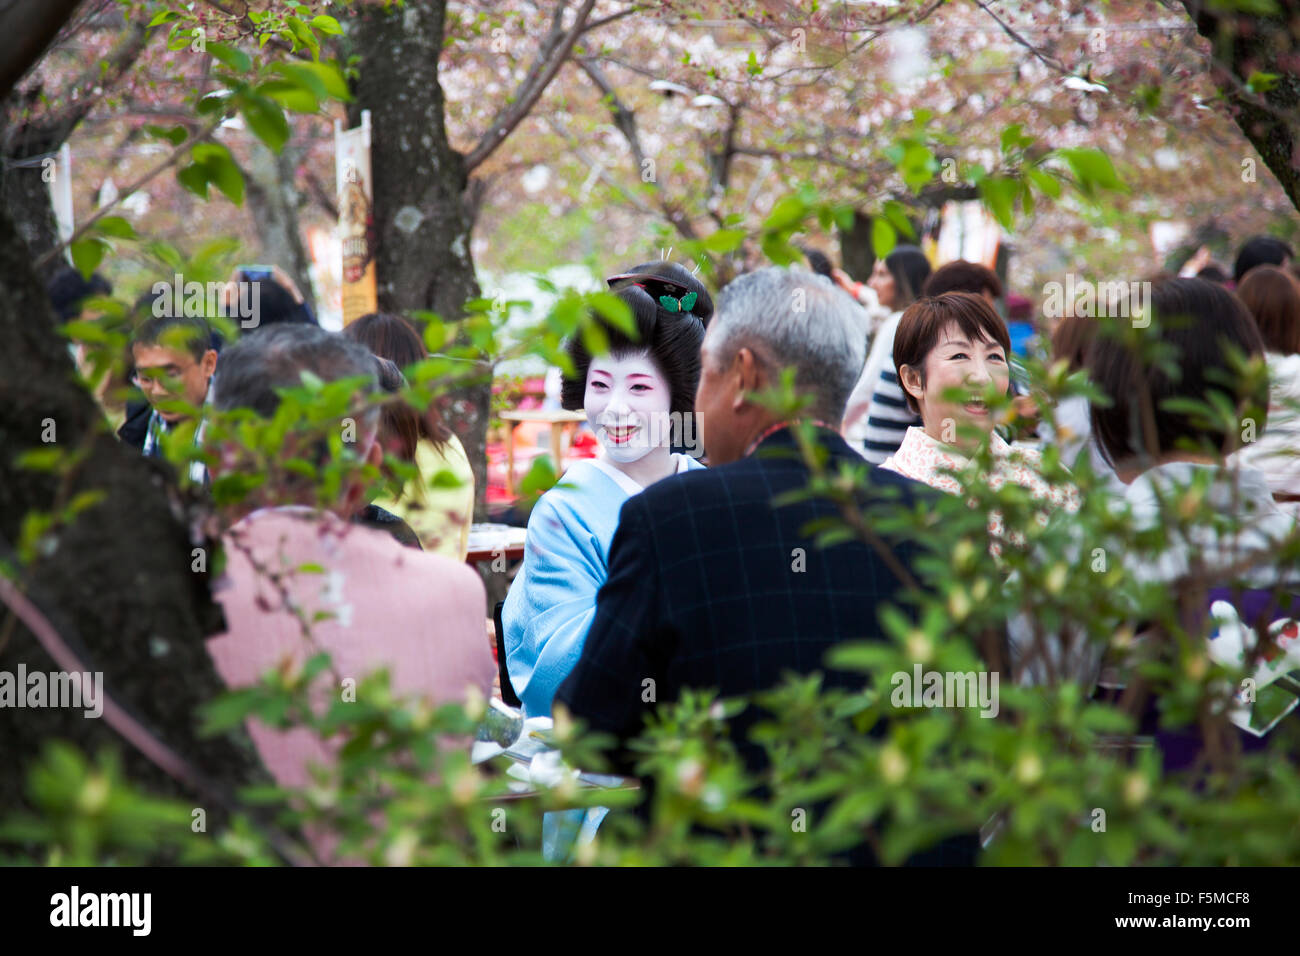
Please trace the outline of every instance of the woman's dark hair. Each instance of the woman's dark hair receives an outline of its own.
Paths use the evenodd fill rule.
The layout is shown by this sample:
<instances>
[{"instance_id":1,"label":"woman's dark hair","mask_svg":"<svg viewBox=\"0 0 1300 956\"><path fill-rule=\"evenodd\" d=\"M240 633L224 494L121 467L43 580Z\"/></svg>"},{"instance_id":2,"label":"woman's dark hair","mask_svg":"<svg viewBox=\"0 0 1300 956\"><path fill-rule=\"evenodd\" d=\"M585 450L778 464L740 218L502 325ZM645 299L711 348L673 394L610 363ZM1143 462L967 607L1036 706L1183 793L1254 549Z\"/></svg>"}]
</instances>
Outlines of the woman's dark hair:
<instances>
[{"instance_id":1,"label":"woman's dark hair","mask_svg":"<svg viewBox=\"0 0 1300 956\"><path fill-rule=\"evenodd\" d=\"M964 292L980 294L987 290L996 300L1003 296L1003 285L996 273L984 265L964 260L957 260L947 263L936 270L926 279L922 293L927 296L937 296L949 292Z\"/></svg>"},{"instance_id":2,"label":"woman's dark hair","mask_svg":"<svg viewBox=\"0 0 1300 956\"><path fill-rule=\"evenodd\" d=\"M830 260L822 251L809 247L800 247L808 261L810 269L817 274L832 279L833 266Z\"/></svg>"},{"instance_id":3,"label":"woman's dark hair","mask_svg":"<svg viewBox=\"0 0 1300 956\"><path fill-rule=\"evenodd\" d=\"M1089 316L1070 315L1061 319L1052 334L1051 347L1053 361L1066 360L1068 364L1068 370L1072 374L1084 368L1088 351L1096 335L1097 320Z\"/></svg>"},{"instance_id":4,"label":"woman's dark hair","mask_svg":"<svg viewBox=\"0 0 1300 956\"><path fill-rule=\"evenodd\" d=\"M1293 257L1292 248L1285 242L1272 236L1254 236L1242 245L1234 264L1234 280L1239 284L1252 269L1263 265L1281 265Z\"/></svg>"},{"instance_id":5,"label":"woman's dark hair","mask_svg":"<svg viewBox=\"0 0 1300 956\"><path fill-rule=\"evenodd\" d=\"M901 309L911 305L922 293L925 283L932 271L931 265L919 247L912 245L902 245L897 247L885 257L885 264L895 282L895 290L894 309Z\"/></svg>"},{"instance_id":6,"label":"woman's dark hair","mask_svg":"<svg viewBox=\"0 0 1300 956\"><path fill-rule=\"evenodd\" d=\"M1251 270L1235 291L1252 315L1260 331L1266 350L1286 355L1300 353L1300 283L1287 271L1275 266L1260 266Z\"/></svg>"},{"instance_id":7,"label":"woman's dark hair","mask_svg":"<svg viewBox=\"0 0 1300 956\"><path fill-rule=\"evenodd\" d=\"M1241 439L1237 427L1225 429L1196 416L1162 407L1170 399L1205 401L1211 389L1226 395L1235 409L1247 405L1259 431L1263 431L1268 399L1266 378L1259 381L1248 395L1241 376L1227 355L1231 349L1250 357L1261 357L1265 348L1261 335L1244 304L1223 286L1198 278L1173 278L1153 285L1150 306L1152 323L1143 336L1155 335L1166 350L1172 350L1173 367L1140 355L1129 345L1110 335L1097 335L1087 354L1087 368L1094 383L1110 400L1110 406L1091 405L1092 430L1108 462L1114 465L1145 455L1156 458L1173 452L1187 442L1217 453L1229 453Z\"/></svg>"},{"instance_id":8,"label":"woman's dark hair","mask_svg":"<svg viewBox=\"0 0 1300 956\"><path fill-rule=\"evenodd\" d=\"M1231 281L1231 278L1223 267L1212 262L1201 268L1197 273L1195 277L1200 278L1220 284L1226 284Z\"/></svg>"},{"instance_id":9,"label":"woman's dark hair","mask_svg":"<svg viewBox=\"0 0 1300 956\"><path fill-rule=\"evenodd\" d=\"M618 359L645 349L670 387L670 412L685 414L692 412L700 371L700 349L706 326L713 313L713 302L705 286L681 265L670 262L654 262L636 266L608 280L611 290L629 305L638 333L636 341L595 316L609 342L609 354ZM587 376L592 356L578 335L569 340L567 350L575 370L575 376L562 378L561 403L564 409L575 411L584 407ZM696 298L685 311L671 311L659 300L666 297L678 303L693 293Z\"/></svg>"},{"instance_id":10,"label":"woman's dark hair","mask_svg":"<svg viewBox=\"0 0 1300 956\"><path fill-rule=\"evenodd\" d=\"M251 280L252 291L256 297L252 300L257 302L257 325L247 330L249 334L253 333L262 328L280 324L314 324L308 314L294 298L288 289L271 279Z\"/></svg>"},{"instance_id":11,"label":"woman's dark hair","mask_svg":"<svg viewBox=\"0 0 1300 956\"><path fill-rule=\"evenodd\" d=\"M365 346L378 358L387 360L400 370L406 369L428 357L423 341L411 324L401 316L387 313L370 313L355 320L344 328L343 333L346 337ZM452 436L452 431L442 420L433 401L422 415L405 401L397 399L383 404L381 412L381 432L397 441L401 460L414 463L419 440L429 440L440 453ZM384 388L390 392L399 391L402 383L398 382L395 388Z\"/></svg>"},{"instance_id":12,"label":"woman's dark hair","mask_svg":"<svg viewBox=\"0 0 1300 956\"><path fill-rule=\"evenodd\" d=\"M994 342L1001 346L1005 355L1010 353L1010 337L1006 324L981 295L965 292L953 292L938 296L921 298L907 308L900 319L893 345L895 369L901 384L903 367L907 366L919 372L923 386L925 381L925 359L938 344L943 333L953 323L972 342ZM920 409L915 397L903 388L909 409L918 414Z\"/></svg>"},{"instance_id":13,"label":"woman's dark hair","mask_svg":"<svg viewBox=\"0 0 1300 956\"><path fill-rule=\"evenodd\" d=\"M84 301L93 296L110 296L113 288L104 277L97 272L92 274L89 279L85 278L78 269L67 266L60 269L50 280L47 285L47 294L60 323L66 323L78 317L81 313Z\"/></svg>"}]
</instances>

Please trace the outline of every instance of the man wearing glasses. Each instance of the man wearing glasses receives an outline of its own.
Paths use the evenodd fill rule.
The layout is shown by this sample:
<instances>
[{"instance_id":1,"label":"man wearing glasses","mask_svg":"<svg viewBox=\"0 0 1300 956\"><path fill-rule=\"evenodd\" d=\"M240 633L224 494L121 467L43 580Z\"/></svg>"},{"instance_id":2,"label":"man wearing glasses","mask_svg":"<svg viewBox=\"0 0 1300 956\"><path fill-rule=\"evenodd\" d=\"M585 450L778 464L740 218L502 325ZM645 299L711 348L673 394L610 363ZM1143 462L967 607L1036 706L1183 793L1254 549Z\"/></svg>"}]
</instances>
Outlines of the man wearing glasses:
<instances>
[{"instance_id":1,"label":"man wearing glasses","mask_svg":"<svg viewBox=\"0 0 1300 956\"><path fill-rule=\"evenodd\" d=\"M192 416L194 410L201 410L208 399L211 378L216 368L219 353L210 346L210 329L203 319L195 317L151 317L141 324L133 337L131 348L135 371L132 380L142 391L150 406L146 429L136 429L142 440L141 449L147 457L162 457L161 436ZM191 462L189 472L191 481L207 484L207 467L200 461ZM204 423L200 421L193 438L196 447L201 443ZM119 432L119 436L130 442L129 421Z\"/></svg>"}]
</instances>

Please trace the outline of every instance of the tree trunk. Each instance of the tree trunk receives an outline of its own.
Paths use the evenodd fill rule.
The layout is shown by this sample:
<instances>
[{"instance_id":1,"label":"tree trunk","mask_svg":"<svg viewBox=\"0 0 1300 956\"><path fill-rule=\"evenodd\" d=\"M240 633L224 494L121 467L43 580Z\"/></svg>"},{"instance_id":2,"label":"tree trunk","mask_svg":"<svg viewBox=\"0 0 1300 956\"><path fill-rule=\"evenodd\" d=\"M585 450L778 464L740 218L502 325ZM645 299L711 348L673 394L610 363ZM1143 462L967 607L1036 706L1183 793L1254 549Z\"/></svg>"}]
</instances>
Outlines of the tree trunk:
<instances>
[{"instance_id":1,"label":"tree trunk","mask_svg":"<svg viewBox=\"0 0 1300 956\"><path fill-rule=\"evenodd\" d=\"M63 141L54 142L43 129L24 124L0 134L0 142L4 143L0 188L6 208L19 235L37 259L60 244L49 192L49 185L43 177L44 168L37 157L57 152ZM60 259L55 261L41 278L46 279L67 261Z\"/></svg>"},{"instance_id":2,"label":"tree trunk","mask_svg":"<svg viewBox=\"0 0 1300 956\"><path fill-rule=\"evenodd\" d=\"M840 231L841 268L854 279L860 282L867 281L874 266L875 256L871 238L872 217L855 210L853 223L850 229Z\"/></svg>"},{"instance_id":3,"label":"tree trunk","mask_svg":"<svg viewBox=\"0 0 1300 956\"><path fill-rule=\"evenodd\" d=\"M288 144L278 155L258 140L253 140L250 160L246 168L247 206L253 216L257 233L262 242L262 262L280 265L294 281L308 303L314 307L309 267L310 260L302 240L299 219L300 197L295 185L294 172L301 151Z\"/></svg>"},{"instance_id":4,"label":"tree trunk","mask_svg":"<svg viewBox=\"0 0 1300 956\"><path fill-rule=\"evenodd\" d=\"M261 776L259 761L244 735L204 740L198 737L196 709L224 689L205 648L204 637L221 629L220 613L209 597L207 573L195 573L192 543L177 490L161 467L115 439L90 394L78 383L66 344L55 332L53 316L32 265L32 255L0 203L0 393L0 558L20 591L42 611L87 669L104 673L104 689L153 734L224 791ZM92 753L109 744L122 751L123 766L131 780L155 793L187 796L218 820L221 811L172 779L136 749L125 747L105 720L87 718L79 708L4 709L0 725L0 751L6 762L0 777L0 818L22 802L28 767L48 740L65 739ZM35 637L0 606L0 670L16 676L20 663L31 673L60 670ZM20 566L13 558L27 523L35 515L61 513L71 499L84 492L99 492L102 500L41 535L30 564ZM25 451L53 449L86 457L65 473L19 467L18 459Z\"/></svg>"},{"instance_id":5,"label":"tree trunk","mask_svg":"<svg viewBox=\"0 0 1300 956\"><path fill-rule=\"evenodd\" d=\"M1213 60L1211 74L1230 106L1235 122L1279 181L1293 204L1300 210L1300 160L1297 156L1296 130L1300 123L1300 71L1292 67L1299 39L1295 31L1300 28L1300 3L1295 0L1276 0L1276 16L1209 12L1212 5L1204 0L1183 0L1183 4L1201 34L1211 42ZM1268 89L1258 94L1245 89L1253 73L1274 74L1276 78Z\"/></svg>"},{"instance_id":6,"label":"tree trunk","mask_svg":"<svg viewBox=\"0 0 1300 956\"><path fill-rule=\"evenodd\" d=\"M445 2L430 2L386 9L378 4L367 6L350 38L362 60L349 117L355 126L362 108L371 110L378 303L382 311L434 310L447 322L461 318L465 301L480 296L469 246L473 221L464 156L449 145L444 122L444 96L437 74L443 42ZM453 391L448 422L461 439L474 470L476 489L476 515L483 516L486 485L486 436L489 412L492 366L485 360L478 369L473 383Z\"/></svg>"}]
</instances>

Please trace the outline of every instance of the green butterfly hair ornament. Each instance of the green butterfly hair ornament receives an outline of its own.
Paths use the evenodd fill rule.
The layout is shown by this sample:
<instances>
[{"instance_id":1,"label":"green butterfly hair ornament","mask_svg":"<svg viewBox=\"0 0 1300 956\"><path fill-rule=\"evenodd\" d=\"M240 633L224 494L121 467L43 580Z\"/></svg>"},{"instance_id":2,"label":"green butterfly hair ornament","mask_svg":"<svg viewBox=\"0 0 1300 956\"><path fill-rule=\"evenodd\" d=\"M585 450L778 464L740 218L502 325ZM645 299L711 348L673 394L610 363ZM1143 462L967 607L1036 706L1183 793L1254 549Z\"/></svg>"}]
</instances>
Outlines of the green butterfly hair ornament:
<instances>
[{"instance_id":1,"label":"green butterfly hair ornament","mask_svg":"<svg viewBox=\"0 0 1300 956\"><path fill-rule=\"evenodd\" d=\"M692 309L698 297L696 292L692 291L687 293L678 299L668 295L661 295L658 299L659 304L667 311L671 313L688 312Z\"/></svg>"}]
</instances>

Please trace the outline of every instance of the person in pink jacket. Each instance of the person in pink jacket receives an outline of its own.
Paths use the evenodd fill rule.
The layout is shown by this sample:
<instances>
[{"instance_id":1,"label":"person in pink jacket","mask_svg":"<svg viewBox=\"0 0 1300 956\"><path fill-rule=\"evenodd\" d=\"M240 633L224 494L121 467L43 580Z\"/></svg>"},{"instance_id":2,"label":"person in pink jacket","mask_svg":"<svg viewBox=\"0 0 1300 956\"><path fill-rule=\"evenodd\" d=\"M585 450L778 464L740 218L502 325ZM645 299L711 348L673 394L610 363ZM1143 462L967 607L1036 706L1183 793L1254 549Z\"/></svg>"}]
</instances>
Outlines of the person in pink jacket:
<instances>
[{"instance_id":1,"label":"person in pink jacket","mask_svg":"<svg viewBox=\"0 0 1300 956\"><path fill-rule=\"evenodd\" d=\"M495 672L484 629L485 595L480 579L470 568L453 560L402 546L388 534L347 520L365 503L365 488L345 487L333 512L290 501L259 508L244 516L222 536L227 565L213 592L225 612L226 632L209 638L208 647L219 674L232 689L254 685L269 669L300 665L322 649L330 654L342 699L370 673L386 667L395 696L423 697L435 705L463 699L472 687L485 698L490 694ZM248 407L270 417L279 401L274 388L297 384L304 369L326 382L363 375L377 381L375 360L364 347L312 325L283 325L265 330L228 348L215 383L217 410ZM250 720L249 732L266 767L279 785L298 788L310 782L310 765L332 760L328 746L308 730L276 731ZM372 461L382 453L374 440L377 416L359 416L357 445ZM315 489L305 484L300 497L306 502ZM303 632L303 621L310 622L310 640Z\"/></svg>"}]
</instances>

